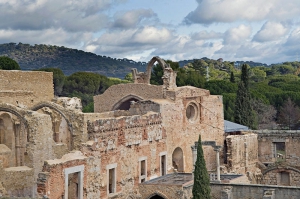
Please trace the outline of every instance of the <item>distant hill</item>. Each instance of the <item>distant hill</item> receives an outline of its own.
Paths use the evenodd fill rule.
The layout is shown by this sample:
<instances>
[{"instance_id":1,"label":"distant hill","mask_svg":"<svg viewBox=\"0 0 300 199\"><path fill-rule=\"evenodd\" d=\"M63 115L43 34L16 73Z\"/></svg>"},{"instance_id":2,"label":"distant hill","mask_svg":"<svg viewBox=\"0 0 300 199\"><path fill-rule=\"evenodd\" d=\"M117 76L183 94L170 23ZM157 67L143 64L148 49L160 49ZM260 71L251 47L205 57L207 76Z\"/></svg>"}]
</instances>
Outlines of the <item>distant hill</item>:
<instances>
[{"instance_id":1,"label":"distant hill","mask_svg":"<svg viewBox=\"0 0 300 199\"><path fill-rule=\"evenodd\" d=\"M126 74L130 72L132 68L136 68L140 71L145 71L147 63L145 62L137 62L125 58L123 59L119 59L98 55L80 50L68 48L61 46L38 44L33 45L18 43L8 43L4 44L0 44L0 56L7 56L18 62L22 70L33 70L47 67L60 68L66 76L78 71L88 71L98 73L110 77L124 78ZM252 67L259 66L267 66L269 65L250 61L235 61L236 66L246 63ZM193 59L189 60L185 60L179 61L180 67L193 62L197 59ZM203 56L203 61L209 61L212 59Z\"/></svg>"},{"instance_id":2,"label":"distant hill","mask_svg":"<svg viewBox=\"0 0 300 199\"><path fill-rule=\"evenodd\" d=\"M33 45L18 43L20 44L12 43L8 43L4 44L0 44L0 56L7 56L13 59L18 62L22 70L31 70L48 67L61 68L65 75L69 75L75 72L80 71L89 71L98 73L107 76L115 77L124 78L125 75L131 71L131 68L136 68L140 71L145 71L146 65L148 63L142 62L137 62L125 58L123 59L117 59L105 56L97 55L96 54L75 49L67 48L63 46L59 47L60 46L45 45L43 44L31 46Z\"/></svg>"},{"instance_id":3,"label":"distant hill","mask_svg":"<svg viewBox=\"0 0 300 199\"><path fill-rule=\"evenodd\" d=\"M235 66L241 66L243 64L247 64L251 67L261 66L268 67L270 66L264 63L249 61L236 61L234 62ZM187 64L190 63L194 62L195 59L190 59L192 60L185 60L179 61L180 68L181 67L182 67ZM205 61L212 60L206 57L202 57L204 58L200 58Z\"/></svg>"}]
</instances>

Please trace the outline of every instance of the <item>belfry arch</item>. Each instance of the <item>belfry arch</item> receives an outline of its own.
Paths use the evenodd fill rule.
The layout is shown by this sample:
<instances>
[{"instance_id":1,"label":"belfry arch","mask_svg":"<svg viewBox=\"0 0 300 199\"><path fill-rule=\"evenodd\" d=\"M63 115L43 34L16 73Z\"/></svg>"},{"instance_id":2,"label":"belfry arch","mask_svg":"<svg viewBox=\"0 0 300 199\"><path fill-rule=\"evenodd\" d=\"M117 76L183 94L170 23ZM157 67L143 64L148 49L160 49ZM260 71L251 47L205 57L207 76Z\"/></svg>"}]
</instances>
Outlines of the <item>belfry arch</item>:
<instances>
[{"instance_id":1,"label":"belfry arch","mask_svg":"<svg viewBox=\"0 0 300 199\"><path fill-rule=\"evenodd\" d=\"M150 84L150 83L152 68L155 62L158 62L165 72L166 67L171 69L171 68L164 60L157 56L156 56L152 58L148 63L146 72L138 72L137 69L132 69L132 72L134 83L139 83Z\"/></svg>"}]
</instances>

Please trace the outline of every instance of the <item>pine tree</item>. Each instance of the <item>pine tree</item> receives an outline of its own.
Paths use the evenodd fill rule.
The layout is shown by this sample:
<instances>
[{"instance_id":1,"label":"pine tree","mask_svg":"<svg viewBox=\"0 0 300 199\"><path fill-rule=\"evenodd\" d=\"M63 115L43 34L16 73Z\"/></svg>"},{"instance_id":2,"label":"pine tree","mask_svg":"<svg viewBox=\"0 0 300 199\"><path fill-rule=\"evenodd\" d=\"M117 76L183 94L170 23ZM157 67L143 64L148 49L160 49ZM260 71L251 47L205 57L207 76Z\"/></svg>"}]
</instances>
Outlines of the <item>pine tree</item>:
<instances>
[{"instance_id":1,"label":"pine tree","mask_svg":"<svg viewBox=\"0 0 300 199\"><path fill-rule=\"evenodd\" d=\"M211 192L210 187L210 181L209 176L207 171L205 162L204 157L203 151L201 143L201 136L199 135L198 145L197 150L197 159L195 164L194 177L194 183L192 192L193 194L193 199L209 199L211 198L210 193Z\"/></svg>"},{"instance_id":2,"label":"pine tree","mask_svg":"<svg viewBox=\"0 0 300 199\"><path fill-rule=\"evenodd\" d=\"M236 99L235 105L234 120L237 123L250 127L251 129L255 129L257 128L257 124L255 121L255 113L252 108L251 103L251 98L249 88L249 78L248 69L246 64L242 64L242 69L241 80L238 86L237 94Z\"/></svg>"},{"instance_id":3,"label":"pine tree","mask_svg":"<svg viewBox=\"0 0 300 199\"><path fill-rule=\"evenodd\" d=\"M1 69L4 70L20 70L20 67L18 63L12 59L8 57L4 56L0 56L0 71Z\"/></svg>"}]
</instances>

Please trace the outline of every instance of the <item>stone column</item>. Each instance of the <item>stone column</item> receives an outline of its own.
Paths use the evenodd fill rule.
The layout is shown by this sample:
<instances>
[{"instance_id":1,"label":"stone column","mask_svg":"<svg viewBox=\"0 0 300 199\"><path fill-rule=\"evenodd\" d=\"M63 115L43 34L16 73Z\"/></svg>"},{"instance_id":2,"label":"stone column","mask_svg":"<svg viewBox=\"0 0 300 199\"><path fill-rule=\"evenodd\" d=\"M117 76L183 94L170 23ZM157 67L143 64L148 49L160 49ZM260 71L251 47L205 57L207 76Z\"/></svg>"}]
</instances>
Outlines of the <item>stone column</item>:
<instances>
[{"instance_id":1,"label":"stone column","mask_svg":"<svg viewBox=\"0 0 300 199\"><path fill-rule=\"evenodd\" d=\"M247 144L248 143L244 142L245 152L245 172L247 172L248 168L248 149Z\"/></svg>"},{"instance_id":2,"label":"stone column","mask_svg":"<svg viewBox=\"0 0 300 199\"><path fill-rule=\"evenodd\" d=\"M220 146L216 146L214 149L215 152L216 150L216 157L217 171L217 181L220 182L220 166L219 153L221 149L221 147Z\"/></svg>"},{"instance_id":3,"label":"stone column","mask_svg":"<svg viewBox=\"0 0 300 199\"><path fill-rule=\"evenodd\" d=\"M16 161L16 166L21 166L20 159L20 147L21 149L20 140L20 123L19 121L15 121L14 126L15 130L14 128L15 132L15 147L16 151L15 149Z\"/></svg>"},{"instance_id":4,"label":"stone column","mask_svg":"<svg viewBox=\"0 0 300 199\"><path fill-rule=\"evenodd\" d=\"M198 142L196 142L194 143L196 144L191 146L192 151L193 163L193 167L192 174L194 175L195 164L197 159L197 154Z\"/></svg>"}]
</instances>

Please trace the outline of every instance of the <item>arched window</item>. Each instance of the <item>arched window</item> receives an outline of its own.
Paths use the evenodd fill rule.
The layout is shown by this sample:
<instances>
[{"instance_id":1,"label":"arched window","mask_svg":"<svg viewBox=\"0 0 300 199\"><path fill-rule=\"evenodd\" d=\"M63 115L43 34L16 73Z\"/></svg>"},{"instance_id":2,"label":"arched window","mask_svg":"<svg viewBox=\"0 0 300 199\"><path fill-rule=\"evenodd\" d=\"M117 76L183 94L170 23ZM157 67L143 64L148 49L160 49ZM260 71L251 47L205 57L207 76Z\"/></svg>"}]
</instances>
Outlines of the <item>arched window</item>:
<instances>
[{"instance_id":1,"label":"arched window","mask_svg":"<svg viewBox=\"0 0 300 199\"><path fill-rule=\"evenodd\" d=\"M174 151L172 155L172 162L173 168L177 170L179 172L184 172L184 167L183 152L181 148L179 147L177 147Z\"/></svg>"}]
</instances>

